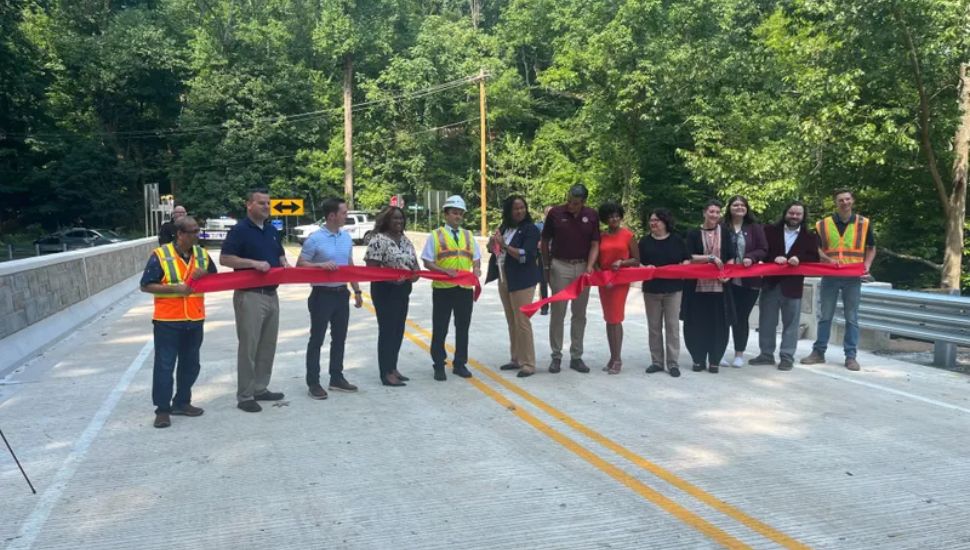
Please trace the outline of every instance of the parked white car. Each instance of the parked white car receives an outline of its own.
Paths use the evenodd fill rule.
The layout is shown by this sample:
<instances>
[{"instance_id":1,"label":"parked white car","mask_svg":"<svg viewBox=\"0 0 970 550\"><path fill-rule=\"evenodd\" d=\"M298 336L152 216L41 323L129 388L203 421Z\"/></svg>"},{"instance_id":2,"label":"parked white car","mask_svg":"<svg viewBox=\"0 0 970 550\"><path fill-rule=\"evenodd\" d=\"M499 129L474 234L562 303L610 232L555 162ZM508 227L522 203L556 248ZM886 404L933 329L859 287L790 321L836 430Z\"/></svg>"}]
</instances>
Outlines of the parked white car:
<instances>
[{"instance_id":1,"label":"parked white car","mask_svg":"<svg viewBox=\"0 0 970 550\"><path fill-rule=\"evenodd\" d=\"M373 220L370 219L367 213L358 211L352 211L348 213L343 229L348 232L356 244L368 244L373 233L375 225ZM312 224L297 226L292 229L292 236L302 245L310 235L319 229L326 221L322 219Z\"/></svg>"},{"instance_id":2,"label":"parked white car","mask_svg":"<svg viewBox=\"0 0 970 550\"><path fill-rule=\"evenodd\" d=\"M237 220L226 216L216 218L212 218L208 219L199 234L199 240L205 242L211 243L224 241L229 231L237 222Z\"/></svg>"}]
</instances>

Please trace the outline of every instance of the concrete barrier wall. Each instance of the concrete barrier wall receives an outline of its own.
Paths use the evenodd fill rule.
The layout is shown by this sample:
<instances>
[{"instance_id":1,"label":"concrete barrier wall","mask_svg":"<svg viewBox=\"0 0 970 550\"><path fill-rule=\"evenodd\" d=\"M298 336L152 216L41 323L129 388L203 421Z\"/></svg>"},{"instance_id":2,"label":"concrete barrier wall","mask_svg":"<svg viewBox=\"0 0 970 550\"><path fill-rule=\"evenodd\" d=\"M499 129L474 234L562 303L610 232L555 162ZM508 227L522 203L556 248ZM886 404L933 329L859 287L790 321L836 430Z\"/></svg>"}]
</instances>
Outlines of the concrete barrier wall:
<instances>
[{"instance_id":1,"label":"concrete barrier wall","mask_svg":"<svg viewBox=\"0 0 970 550\"><path fill-rule=\"evenodd\" d=\"M0 263L0 374L10 365L21 361L49 343L63 336L118 299L111 291L122 285L122 296L134 289L130 281L141 273L151 252L158 245L155 237Z\"/></svg>"}]
</instances>

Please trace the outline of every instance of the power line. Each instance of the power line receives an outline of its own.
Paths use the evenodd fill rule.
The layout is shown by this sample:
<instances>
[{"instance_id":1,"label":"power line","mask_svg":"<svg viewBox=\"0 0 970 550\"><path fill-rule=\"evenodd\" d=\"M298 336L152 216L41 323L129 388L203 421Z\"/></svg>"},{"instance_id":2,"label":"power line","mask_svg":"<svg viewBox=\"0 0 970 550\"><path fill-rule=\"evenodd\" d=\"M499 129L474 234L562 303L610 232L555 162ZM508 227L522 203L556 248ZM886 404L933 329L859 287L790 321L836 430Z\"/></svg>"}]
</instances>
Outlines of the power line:
<instances>
[{"instance_id":1,"label":"power line","mask_svg":"<svg viewBox=\"0 0 970 550\"><path fill-rule=\"evenodd\" d=\"M227 130L237 127L241 128L254 126L261 123L298 123L318 120L330 114L340 114L343 110L342 106L287 115L279 115L262 117L247 121L228 121L216 124L183 127L107 132L97 132L92 135L103 137L113 136L126 139L150 139L185 136ZM379 99L366 101L351 105L351 111L358 111L383 104L413 99L418 99L459 87L476 80L478 76L469 76L420 89ZM14 133L0 134L0 137L8 139L18 136L22 140L31 138L67 136L76 135L70 132L43 132L39 133L22 134Z\"/></svg>"}]
</instances>

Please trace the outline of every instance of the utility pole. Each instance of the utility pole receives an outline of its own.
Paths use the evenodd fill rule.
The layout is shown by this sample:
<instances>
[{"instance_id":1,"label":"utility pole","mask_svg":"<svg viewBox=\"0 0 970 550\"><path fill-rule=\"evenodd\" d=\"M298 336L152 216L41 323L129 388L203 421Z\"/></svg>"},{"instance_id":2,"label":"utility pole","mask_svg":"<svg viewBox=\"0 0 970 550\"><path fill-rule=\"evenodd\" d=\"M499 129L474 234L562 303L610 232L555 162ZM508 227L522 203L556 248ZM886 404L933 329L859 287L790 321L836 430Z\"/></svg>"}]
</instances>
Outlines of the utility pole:
<instances>
[{"instance_id":1,"label":"utility pole","mask_svg":"<svg viewBox=\"0 0 970 550\"><path fill-rule=\"evenodd\" d=\"M352 87L353 77L353 55L349 52L344 59L343 99L344 109L344 194L348 209L354 210L354 178L353 153Z\"/></svg>"},{"instance_id":2,"label":"utility pole","mask_svg":"<svg viewBox=\"0 0 970 550\"><path fill-rule=\"evenodd\" d=\"M480 192L481 200L481 236L484 237L488 235L487 230L487 209L486 170L486 141L487 135L486 112L485 71L482 67L478 76L480 100L480 132L481 136L480 149L480 180L481 188Z\"/></svg>"}]
</instances>

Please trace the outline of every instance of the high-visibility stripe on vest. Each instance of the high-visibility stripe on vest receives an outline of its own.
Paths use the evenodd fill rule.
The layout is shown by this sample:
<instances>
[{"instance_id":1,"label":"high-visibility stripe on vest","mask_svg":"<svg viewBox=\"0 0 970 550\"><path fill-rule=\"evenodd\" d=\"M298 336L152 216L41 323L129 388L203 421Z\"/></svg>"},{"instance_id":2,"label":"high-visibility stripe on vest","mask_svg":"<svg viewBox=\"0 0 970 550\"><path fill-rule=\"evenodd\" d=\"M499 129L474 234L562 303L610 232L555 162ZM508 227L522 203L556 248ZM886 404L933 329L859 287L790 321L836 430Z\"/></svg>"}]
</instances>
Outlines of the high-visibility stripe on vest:
<instances>
[{"instance_id":1,"label":"high-visibility stripe on vest","mask_svg":"<svg viewBox=\"0 0 970 550\"><path fill-rule=\"evenodd\" d=\"M816 222L816 230L819 236L823 252L830 257L844 263L860 263L864 261L866 249L866 238L869 228L869 219L857 214L853 223L847 225L844 232L840 236L834 216L829 216Z\"/></svg>"},{"instance_id":2,"label":"high-visibility stripe on vest","mask_svg":"<svg viewBox=\"0 0 970 550\"><path fill-rule=\"evenodd\" d=\"M442 227L433 231L431 236L434 241L435 263L442 268L469 271L473 269L474 255L471 232L464 229L458 230L458 239L456 240L450 229ZM459 285L441 281L433 281L432 288L451 288ZM466 286L462 288L473 288Z\"/></svg>"},{"instance_id":3,"label":"high-visibility stripe on vest","mask_svg":"<svg viewBox=\"0 0 970 550\"><path fill-rule=\"evenodd\" d=\"M158 259L162 268L163 276L160 284L174 286L188 281L196 269L207 271L209 266L207 253L199 246L193 246L192 257L187 264L177 252L173 242L154 249L154 253ZM182 296L170 294L156 294L154 298L154 312L153 319L160 321L192 321L205 320L204 294L194 293L187 296Z\"/></svg>"}]
</instances>

